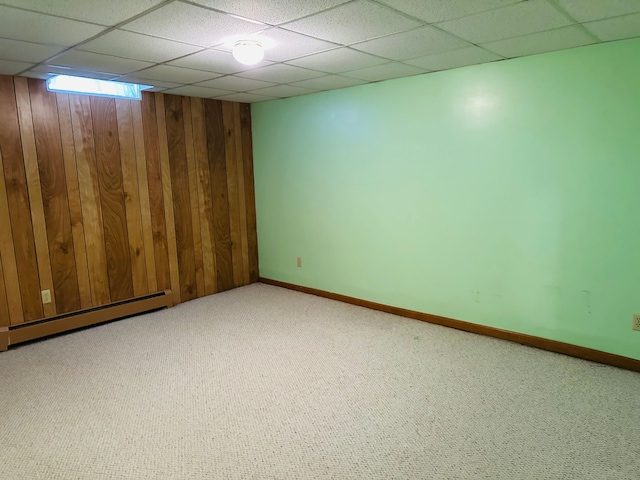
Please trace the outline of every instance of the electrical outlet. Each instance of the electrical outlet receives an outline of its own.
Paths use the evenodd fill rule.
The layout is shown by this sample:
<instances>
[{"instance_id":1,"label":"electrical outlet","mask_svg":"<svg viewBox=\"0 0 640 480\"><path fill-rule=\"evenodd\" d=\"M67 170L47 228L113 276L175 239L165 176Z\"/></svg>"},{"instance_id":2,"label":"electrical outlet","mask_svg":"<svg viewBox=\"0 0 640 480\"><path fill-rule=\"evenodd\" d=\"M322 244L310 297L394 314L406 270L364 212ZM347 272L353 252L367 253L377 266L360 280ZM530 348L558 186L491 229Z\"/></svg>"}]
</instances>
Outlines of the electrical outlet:
<instances>
[{"instance_id":1,"label":"electrical outlet","mask_svg":"<svg viewBox=\"0 0 640 480\"><path fill-rule=\"evenodd\" d=\"M45 290L41 292L42 299L42 303L44 304L48 304L51 303L51 294L50 290Z\"/></svg>"},{"instance_id":2,"label":"electrical outlet","mask_svg":"<svg viewBox=\"0 0 640 480\"><path fill-rule=\"evenodd\" d=\"M640 331L640 314L635 314L633 317L633 327L632 325L633 330Z\"/></svg>"},{"instance_id":3,"label":"electrical outlet","mask_svg":"<svg viewBox=\"0 0 640 480\"><path fill-rule=\"evenodd\" d=\"M297 257L297 267L301 268L302 266L302 259L301 257Z\"/></svg>"}]
</instances>

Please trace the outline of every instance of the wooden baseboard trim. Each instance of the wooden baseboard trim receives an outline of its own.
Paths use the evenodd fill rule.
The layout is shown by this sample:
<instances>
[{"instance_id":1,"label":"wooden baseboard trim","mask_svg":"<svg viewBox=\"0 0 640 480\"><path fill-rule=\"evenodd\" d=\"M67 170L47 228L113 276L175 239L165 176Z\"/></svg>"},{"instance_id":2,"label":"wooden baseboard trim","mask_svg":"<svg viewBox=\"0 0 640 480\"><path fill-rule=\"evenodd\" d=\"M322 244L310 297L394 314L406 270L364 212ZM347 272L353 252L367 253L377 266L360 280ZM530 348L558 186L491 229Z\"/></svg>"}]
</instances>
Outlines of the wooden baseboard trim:
<instances>
[{"instance_id":1,"label":"wooden baseboard trim","mask_svg":"<svg viewBox=\"0 0 640 480\"><path fill-rule=\"evenodd\" d=\"M634 371L640 372L640 360L566 343L534 336L473 323L387 305L360 299L339 294L271 279L260 277L259 282L347 303L400 316L448 327L473 333L506 340L549 351Z\"/></svg>"},{"instance_id":2,"label":"wooden baseboard trim","mask_svg":"<svg viewBox=\"0 0 640 480\"><path fill-rule=\"evenodd\" d=\"M0 351L6 350L9 346L28 341L69 331L135 315L164 308L169 308L173 306L173 298L170 290L105 305L41 320L4 327L0 327Z\"/></svg>"},{"instance_id":3,"label":"wooden baseboard trim","mask_svg":"<svg viewBox=\"0 0 640 480\"><path fill-rule=\"evenodd\" d=\"M0 352L6 351L8 349L9 341L9 331L8 327L0 327Z\"/></svg>"}]
</instances>

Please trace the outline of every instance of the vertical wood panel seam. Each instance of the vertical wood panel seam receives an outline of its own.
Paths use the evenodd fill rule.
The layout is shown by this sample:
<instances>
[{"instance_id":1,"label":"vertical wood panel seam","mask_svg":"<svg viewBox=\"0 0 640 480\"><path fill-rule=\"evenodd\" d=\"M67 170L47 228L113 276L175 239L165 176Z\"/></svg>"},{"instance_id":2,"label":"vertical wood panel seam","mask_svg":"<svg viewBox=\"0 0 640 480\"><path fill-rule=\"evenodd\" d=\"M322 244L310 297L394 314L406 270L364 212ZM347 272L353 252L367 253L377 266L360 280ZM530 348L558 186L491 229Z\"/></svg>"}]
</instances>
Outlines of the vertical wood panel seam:
<instances>
[{"instance_id":1,"label":"vertical wood panel seam","mask_svg":"<svg viewBox=\"0 0 640 480\"><path fill-rule=\"evenodd\" d=\"M173 203L173 188L170 169L166 123L166 110L163 93L155 93L156 107L156 119L158 126L158 136L160 156L160 166L161 166L166 228L170 275L173 296L176 304L181 302L181 291L177 253L177 248L175 234L175 221Z\"/></svg>"},{"instance_id":2,"label":"vertical wood panel seam","mask_svg":"<svg viewBox=\"0 0 640 480\"><path fill-rule=\"evenodd\" d=\"M194 152L197 171L198 193L198 204L201 215L200 221L205 291L204 295L209 295L217 292L217 273L213 218L213 207L206 125L205 115L204 100L200 98L191 98L191 104L192 126L194 138Z\"/></svg>"},{"instance_id":3,"label":"vertical wood panel seam","mask_svg":"<svg viewBox=\"0 0 640 480\"><path fill-rule=\"evenodd\" d=\"M243 284L243 264L241 238L238 185L238 176L236 159L237 153L234 131L234 111L232 103L224 101L222 104L222 117L225 147L226 179L228 196L227 194L230 231L232 262L233 282L235 288Z\"/></svg>"},{"instance_id":4,"label":"vertical wood panel seam","mask_svg":"<svg viewBox=\"0 0 640 480\"><path fill-rule=\"evenodd\" d=\"M236 145L236 164L238 187L238 197L240 216L240 235L243 264L243 284L247 284L250 282L249 267L249 255L247 225L247 207L244 171L244 149L242 143L242 128L240 104L235 102L233 105L234 129L234 134Z\"/></svg>"},{"instance_id":5,"label":"vertical wood panel seam","mask_svg":"<svg viewBox=\"0 0 640 480\"><path fill-rule=\"evenodd\" d=\"M40 278L38 269L30 203L27 179L22 148L17 103L15 92L15 85L13 77L0 76L0 98L2 114L0 120L3 124L0 130L0 142L4 157L4 168L5 180L8 168L12 185L6 185L7 199L13 235L12 243L15 254L17 269L16 279L21 292L23 318L28 321L41 319L44 315L40 294Z\"/></svg>"},{"instance_id":6,"label":"vertical wood panel seam","mask_svg":"<svg viewBox=\"0 0 640 480\"><path fill-rule=\"evenodd\" d=\"M4 269L2 259L2 253L0 248L0 327L5 327L10 325L10 317L8 301L6 289L6 279L4 273Z\"/></svg>"},{"instance_id":7,"label":"vertical wood panel seam","mask_svg":"<svg viewBox=\"0 0 640 480\"><path fill-rule=\"evenodd\" d=\"M182 97L186 150L188 170L188 178L192 216L192 231L194 251L196 275L196 287L197 297L204 297L204 262L202 248L201 230L200 225L199 194L195 153L195 146L193 124L191 109L191 102L189 97Z\"/></svg>"},{"instance_id":8,"label":"vertical wood panel seam","mask_svg":"<svg viewBox=\"0 0 640 480\"><path fill-rule=\"evenodd\" d=\"M60 128L58 100L56 95L47 91L43 83L33 79L29 79L29 89L37 154L37 163L40 174L40 188L44 197L48 193L54 194L44 206L47 238L54 286L56 303L58 314L80 309L80 294L77 279L77 268L75 256L75 243L72 232L71 215L66 178L62 137ZM50 178L45 175L43 184L43 173L51 173ZM55 215L53 222L51 215ZM52 183L46 183L49 179Z\"/></svg>"},{"instance_id":9,"label":"vertical wood panel seam","mask_svg":"<svg viewBox=\"0 0 640 480\"><path fill-rule=\"evenodd\" d=\"M46 289L46 268L51 272L51 290L55 300L54 272L62 292L71 291L68 275L74 274L81 309L113 300L109 275L120 279L122 247L126 242L132 289L141 289L144 272L144 289L150 292L166 279L178 302L190 299L193 281L193 297L199 297L243 285L252 280L255 260L255 206L250 206L252 173L250 122L245 105L180 96L182 122L175 122L167 116L170 103L176 110L177 100L160 93L147 93L154 109L127 102L127 123L117 102L114 122L110 106L98 120L92 96L77 102L68 95L44 93L34 79L4 79L5 106L11 112L13 108L5 94L13 94L16 117L6 120L3 144L13 161L4 167L12 186L5 199L14 218L9 220L8 228L17 272L32 272L25 276L25 287L16 281L18 296L13 295L13 310L20 303L20 310L12 313L6 279L11 269L6 258L8 247L0 245L0 271L10 322L19 323L35 315L35 280L42 289ZM34 202L38 191L41 195L43 219L39 221ZM27 228L34 240L33 245L23 243L19 250L18 239L26 236ZM172 148L168 143L169 128L182 130L181 139L174 133ZM32 122L32 134L25 133L26 107ZM148 119L153 122L157 138L147 137ZM139 247L142 260L134 274L134 256ZM101 165L100 155L107 156L110 164L119 161L119 167ZM107 238L105 226L108 219L116 238ZM28 162L35 160L36 178L27 169ZM157 156L157 173L146 155ZM74 250L67 255L55 249L64 245ZM20 97L20 82L26 84L26 97ZM194 263L182 249L192 247ZM153 219L161 210L162 221L156 227ZM126 240L121 243L120 228L125 228ZM128 195L138 196L137 202L127 202ZM22 162L13 162L18 152L22 152ZM46 244L46 263L42 253L44 236ZM60 161L65 169L60 178L58 168ZM152 183L160 198L153 198ZM122 193L114 187L121 180ZM47 209L45 202L49 196L53 199ZM54 164L47 164L48 155L52 156ZM43 308L38 290L37 305ZM172 163L172 155L177 155L177 165ZM114 128L114 139L107 134ZM65 221L68 215L71 234ZM154 144L151 152L147 152L148 145ZM157 254L164 258L158 265ZM160 277L159 265L166 276ZM37 85L32 93L28 86ZM0 297L0 313L4 307ZM159 241L162 232L164 247ZM102 242L101 249L94 242ZM105 285L100 277L107 277Z\"/></svg>"},{"instance_id":10,"label":"vertical wood panel seam","mask_svg":"<svg viewBox=\"0 0 640 480\"><path fill-rule=\"evenodd\" d=\"M156 270L150 207L148 183L146 165L146 152L144 142L144 138L142 112L142 106L140 101L132 105L132 121L133 125L135 157L138 181L138 193L140 200L140 217L141 229L143 237L143 246L145 250L145 264L147 276L147 287L149 292L155 292L157 288ZM143 216L148 212L148 225L146 225Z\"/></svg>"},{"instance_id":11,"label":"vertical wood panel seam","mask_svg":"<svg viewBox=\"0 0 640 480\"><path fill-rule=\"evenodd\" d=\"M80 184L80 195L82 208L83 222L85 221L85 208L95 209L98 235L94 240L98 243L100 249L98 253L100 258L96 265L95 257L90 255L88 238L85 228L85 248L88 262L89 278L92 300L94 306L110 302L111 296L108 279L107 264L101 194L99 184L96 156L95 137L93 129L93 114L89 96L76 96L77 104L87 116L88 127L91 131L91 145L85 142L84 136L85 132L80 124L80 137L81 145L78 149L78 140L76 136L76 128L73 124L74 115L72 111L72 124L76 157L76 169L79 180L81 176L79 168L80 164L77 160L77 151L83 150L83 156L83 160L87 162L94 201L90 205L84 206L83 189ZM106 280L96 283L94 277L95 273L106 276ZM84 152L85 150L89 151L89 156ZM95 178L90 174L95 172ZM101 272L95 272L96 267ZM105 288L98 290L101 285ZM83 118L77 118L81 122ZM88 261L91 256L91 262Z\"/></svg>"},{"instance_id":12,"label":"vertical wood panel seam","mask_svg":"<svg viewBox=\"0 0 640 480\"><path fill-rule=\"evenodd\" d=\"M143 138L145 150L144 166L146 170L149 202L149 216L151 220L151 228L156 276L156 285L159 290L171 289L171 284L164 200L164 191L160 155L160 147L158 135L158 128L155 93L143 92L141 106L141 114Z\"/></svg>"},{"instance_id":13,"label":"vertical wood panel seam","mask_svg":"<svg viewBox=\"0 0 640 480\"><path fill-rule=\"evenodd\" d=\"M47 241L46 226L43 203L42 193L40 189L41 183L37 157L30 92L26 78L16 77L14 81L14 91L18 116L19 129L23 155L23 161L25 165L25 175L29 200L29 210L31 214L31 227L34 237L36 253L36 260L38 267L38 279L41 289L48 289L51 293L51 304L43 304L43 312L45 316L54 316L57 312L55 294L51 265L49 245ZM19 93L22 89L27 90L20 92L27 97L28 105L23 105L19 98ZM38 213L34 215L34 203L38 208ZM33 158L29 158L29 150L32 150ZM45 229L40 231L40 226L36 227L39 223ZM31 120L31 126L27 125L28 120ZM29 129L30 135L24 130ZM29 141L32 145L25 145ZM33 161L36 165L29 165Z\"/></svg>"},{"instance_id":14,"label":"vertical wood panel seam","mask_svg":"<svg viewBox=\"0 0 640 480\"><path fill-rule=\"evenodd\" d=\"M100 97L91 97L91 108L104 107L104 117L98 119L98 124L103 126L102 121L107 125L110 120L115 123L115 143L112 139L112 148L117 148L117 161L114 151L108 151L103 148L108 146L103 132L99 132L101 152L104 158L98 158L98 144L94 141L100 190L118 195L117 199L101 196L103 225L106 227L104 236L111 300L123 300L128 295L133 296L133 288L132 265L130 253L128 228L126 221L126 207L124 197L124 189L121 164L121 155L119 144L117 114L115 99ZM119 171L120 189L113 193L105 183L105 174L109 172L109 168L119 166ZM119 244L113 242L113 239L126 242L126 248L118 251ZM105 205L110 205L109 211L116 216L105 217ZM114 118L110 119L107 115L113 105ZM124 217L124 224L118 215L121 206ZM117 258L117 253L124 253L123 261ZM121 234L125 238L121 240L117 234ZM123 278L117 278L118 274L123 274ZM110 253L116 257L110 259ZM94 115L93 120L95 126L96 119ZM113 165L106 162L113 161ZM119 172L114 172L117 177ZM94 139L96 136L94 127ZM122 228L122 232L116 231ZM110 238L112 242L110 246L109 242ZM116 208L112 208L114 203Z\"/></svg>"},{"instance_id":15,"label":"vertical wood panel seam","mask_svg":"<svg viewBox=\"0 0 640 480\"><path fill-rule=\"evenodd\" d=\"M139 186L139 180L137 176L137 169L132 107L130 100L115 100L120 160L120 168L122 172L124 203L127 228L127 242L129 249L133 287L135 297L148 292L148 285L145 250L144 246L140 207ZM135 176L135 185L129 185L134 178L128 179L128 175ZM127 129L130 129L128 138L126 138ZM126 145L126 139L130 144Z\"/></svg>"},{"instance_id":16,"label":"vertical wood panel seam","mask_svg":"<svg viewBox=\"0 0 640 480\"><path fill-rule=\"evenodd\" d=\"M74 243L74 249L76 260L76 274L82 309L93 305L86 247L86 232L84 226L82 199L78 177L77 160L77 153L73 131L70 99L68 94L56 94L58 102L58 114L61 132L67 191L67 196L70 214L72 234ZM77 202L79 221L74 225L74 213L71 208L72 201ZM71 152L67 152L65 148L65 138L70 141ZM63 135L63 116L68 133ZM76 198L72 200L72 188L76 189L75 193ZM61 98L63 107L61 108Z\"/></svg>"},{"instance_id":17,"label":"vertical wood panel seam","mask_svg":"<svg viewBox=\"0 0 640 480\"><path fill-rule=\"evenodd\" d=\"M70 239L74 250L73 260L74 262L74 270L76 270L76 284L78 291L78 301L80 301L80 296L79 285L77 282L77 265L75 257L75 239L73 235L71 222L72 216L68 193L68 186L67 182L66 173L62 177L64 184L64 190L67 199L66 203L66 207L69 220L70 231L71 235ZM57 125L58 138L60 143L61 150L64 169L66 166L64 162L64 155L62 133L59 119L58 114L59 116L58 96L53 94L52 94L55 101L55 115L58 120Z\"/></svg>"},{"instance_id":18,"label":"vertical wood panel seam","mask_svg":"<svg viewBox=\"0 0 640 480\"><path fill-rule=\"evenodd\" d=\"M13 230L10 217L8 198L6 187L6 180L4 174L3 157L0 149L0 168L2 175L0 179L0 219L3 219L6 224L6 228L3 227L0 233L0 250L4 250L3 255L3 264L5 273L9 269L11 275L15 277L14 281L5 284L5 288L9 285L9 290L14 292L11 294L7 291L7 298L10 316L9 320L12 325L24 322L24 316L22 304L22 294L18 283L17 260L13 239Z\"/></svg>"}]
</instances>

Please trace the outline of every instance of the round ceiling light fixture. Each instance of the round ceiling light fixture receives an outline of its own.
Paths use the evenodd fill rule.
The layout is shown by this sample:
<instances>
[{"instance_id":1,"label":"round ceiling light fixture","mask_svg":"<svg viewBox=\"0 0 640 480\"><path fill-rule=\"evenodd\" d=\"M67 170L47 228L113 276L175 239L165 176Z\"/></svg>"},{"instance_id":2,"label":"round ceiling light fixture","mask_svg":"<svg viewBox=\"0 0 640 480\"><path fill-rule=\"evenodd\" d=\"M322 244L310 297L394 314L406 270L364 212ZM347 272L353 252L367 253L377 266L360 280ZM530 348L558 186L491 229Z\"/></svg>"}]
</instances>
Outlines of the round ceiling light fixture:
<instances>
[{"instance_id":1,"label":"round ceiling light fixture","mask_svg":"<svg viewBox=\"0 0 640 480\"><path fill-rule=\"evenodd\" d=\"M243 40L235 43L232 53L234 58L240 63L246 65L254 65L260 62L264 57L264 51L262 45L256 41Z\"/></svg>"}]
</instances>

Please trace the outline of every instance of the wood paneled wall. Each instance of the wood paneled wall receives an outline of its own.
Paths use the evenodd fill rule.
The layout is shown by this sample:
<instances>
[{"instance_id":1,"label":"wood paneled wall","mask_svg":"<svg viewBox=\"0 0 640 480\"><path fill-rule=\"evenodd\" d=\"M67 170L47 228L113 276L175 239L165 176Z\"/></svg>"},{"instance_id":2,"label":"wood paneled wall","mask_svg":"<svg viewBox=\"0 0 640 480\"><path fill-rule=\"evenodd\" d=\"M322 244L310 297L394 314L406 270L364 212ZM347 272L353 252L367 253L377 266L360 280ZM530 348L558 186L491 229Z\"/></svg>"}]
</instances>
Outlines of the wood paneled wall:
<instances>
[{"instance_id":1,"label":"wood paneled wall","mask_svg":"<svg viewBox=\"0 0 640 480\"><path fill-rule=\"evenodd\" d=\"M13 325L168 289L172 290L176 303L255 282L258 277L257 243L251 136L250 105L145 92L142 101L48 93L43 80L0 76L0 189L0 325ZM52 303L42 304L40 291L51 290Z\"/></svg>"}]
</instances>

